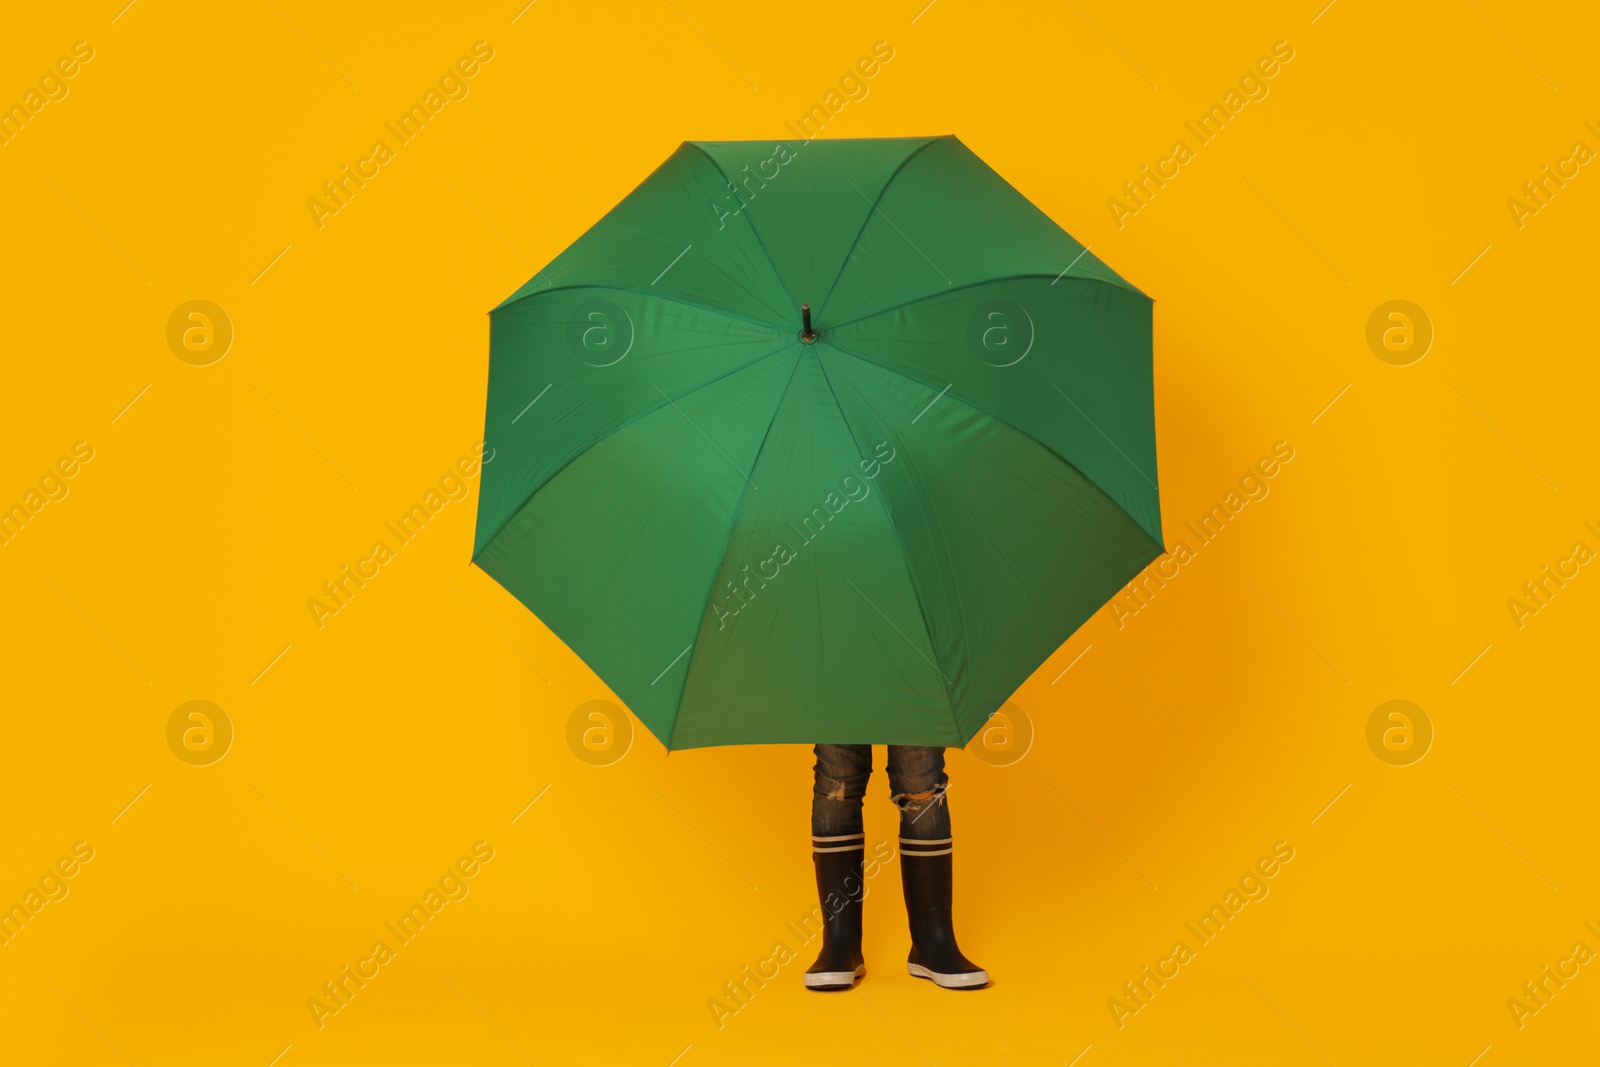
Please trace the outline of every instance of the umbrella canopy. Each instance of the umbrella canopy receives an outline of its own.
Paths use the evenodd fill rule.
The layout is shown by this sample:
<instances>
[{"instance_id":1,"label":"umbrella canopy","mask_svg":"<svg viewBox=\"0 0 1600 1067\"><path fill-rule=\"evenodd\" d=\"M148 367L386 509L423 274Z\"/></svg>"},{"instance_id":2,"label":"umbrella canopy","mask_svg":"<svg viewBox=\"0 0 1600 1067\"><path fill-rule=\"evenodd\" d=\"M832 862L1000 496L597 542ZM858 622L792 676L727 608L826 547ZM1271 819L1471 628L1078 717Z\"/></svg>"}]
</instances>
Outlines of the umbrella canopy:
<instances>
[{"instance_id":1,"label":"umbrella canopy","mask_svg":"<svg viewBox=\"0 0 1600 1067\"><path fill-rule=\"evenodd\" d=\"M1162 550L1152 392L1152 303L1019 194L954 137L822 141L687 143L587 233L493 312L485 437L494 459L483 468L474 560L579 654L668 748L772 742L963 745L1065 639Z\"/></svg>"}]
</instances>

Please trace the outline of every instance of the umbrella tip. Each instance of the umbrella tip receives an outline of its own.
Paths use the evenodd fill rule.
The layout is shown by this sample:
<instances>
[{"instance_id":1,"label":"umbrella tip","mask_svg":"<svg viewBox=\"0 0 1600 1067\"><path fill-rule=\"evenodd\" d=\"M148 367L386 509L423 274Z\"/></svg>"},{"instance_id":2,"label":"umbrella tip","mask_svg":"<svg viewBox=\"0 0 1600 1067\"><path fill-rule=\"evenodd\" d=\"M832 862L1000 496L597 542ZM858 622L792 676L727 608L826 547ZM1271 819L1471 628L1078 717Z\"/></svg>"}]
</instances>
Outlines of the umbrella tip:
<instances>
[{"instance_id":1,"label":"umbrella tip","mask_svg":"<svg viewBox=\"0 0 1600 1067\"><path fill-rule=\"evenodd\" d=\"M812 326L810 306L808 302L804 302L801 307L803 323L800 339L806 343L812 343L816 340L817 335Z\"/></svg>"}]
</instances>

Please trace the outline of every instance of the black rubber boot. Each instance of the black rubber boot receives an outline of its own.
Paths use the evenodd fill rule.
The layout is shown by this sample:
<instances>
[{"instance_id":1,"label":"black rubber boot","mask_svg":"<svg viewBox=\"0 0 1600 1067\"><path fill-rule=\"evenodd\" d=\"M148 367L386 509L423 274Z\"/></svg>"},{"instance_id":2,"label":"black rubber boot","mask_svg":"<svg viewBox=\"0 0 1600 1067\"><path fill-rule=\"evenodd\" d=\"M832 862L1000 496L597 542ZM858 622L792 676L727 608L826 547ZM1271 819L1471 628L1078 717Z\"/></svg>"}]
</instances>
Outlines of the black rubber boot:
<instances>
[{"instance_id":1,"label":"black rubber boot","mask_svg":"<svg viewBox=\"0 0 1600 1067\"><path fill-rule=\"evenodd\" d=\"M804 984L809 989L822 991L851 989L865 971L862 949L862 901L865 894L863 875L864 834L843 837L814 839L813 855L822 921L822 948L816 961L804 975Z\"/></svg>"},{"instance_id":2,"label":"black rubber boot","mask_svg":"<svg viewBox=\"0 0 1600 1067\"><path fill-rule=\"evenodd\" d=\"M912 946L908 959L908 971L912 976L930 979L941 987L961 989L982 988L990 983L986 971L966 958L959 949L953 929L951 910L953 895L952 866L952 843L949 839L935 842L909 842L901 839L901 868Z\"/></svg>"}]
</instances>

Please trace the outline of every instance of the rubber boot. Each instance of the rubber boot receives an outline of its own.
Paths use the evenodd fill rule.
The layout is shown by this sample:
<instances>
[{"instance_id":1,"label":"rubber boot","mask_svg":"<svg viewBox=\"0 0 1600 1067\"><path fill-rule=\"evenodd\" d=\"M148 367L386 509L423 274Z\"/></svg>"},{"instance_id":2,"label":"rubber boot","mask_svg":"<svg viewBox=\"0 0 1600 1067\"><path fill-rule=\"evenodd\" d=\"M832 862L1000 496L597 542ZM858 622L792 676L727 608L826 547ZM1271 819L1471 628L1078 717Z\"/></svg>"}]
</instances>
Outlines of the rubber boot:
<instances>
[{"instance_id":1,"label":"rubber boot","mask_svg":"<svg viewBox=\"0 0 1600 1067\"><path fill-rule=\"evenodd\" d=\"M953 928L951 909L953 896L952 865L952 841L911 841L901 838L902 880L912 942L907 969L912 976L929 979L944 988L968 989L985 987L991 981L986 971L966 958L959 950Z\"/></svg>"},{"instance_id":2,"label":"rubber boot","mask_svg":"<svg viewBox=\"0 0 1600 1067\"><path fill-rule=\"evenodd\" d=\"M848 990L866 973L862 951L862 901L866 891L863 876L864 854L864 833L838 837L814 838L813 856L822 922L822 947L817 960L804 975L805 988L819 991Z\"/></svg>"}]
</instances>

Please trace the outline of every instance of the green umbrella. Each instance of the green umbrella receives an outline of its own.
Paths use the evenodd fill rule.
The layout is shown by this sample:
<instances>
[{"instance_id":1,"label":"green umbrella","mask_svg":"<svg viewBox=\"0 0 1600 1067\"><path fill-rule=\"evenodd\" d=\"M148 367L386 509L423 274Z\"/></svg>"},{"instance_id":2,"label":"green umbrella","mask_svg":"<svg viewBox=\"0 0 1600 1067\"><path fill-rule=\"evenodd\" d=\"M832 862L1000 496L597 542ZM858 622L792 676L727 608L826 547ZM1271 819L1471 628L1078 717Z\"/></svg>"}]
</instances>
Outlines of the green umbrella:
<instances>
[{"instance_id":1,"label":"green umbrella","mask_svg":"<svg viewBox=\"0 0 1600 1067\"><path fill-rule=\"evenodd\" d=\"M611 212L493 312L485 438L494 459L483 468L474 560L578 653L669 749L771 742L963 745L1079 625L1162 551L1152 393L1152 303L1044 215L954 137L820 141L686 143Z\"/></svg>"}]
</instances>

